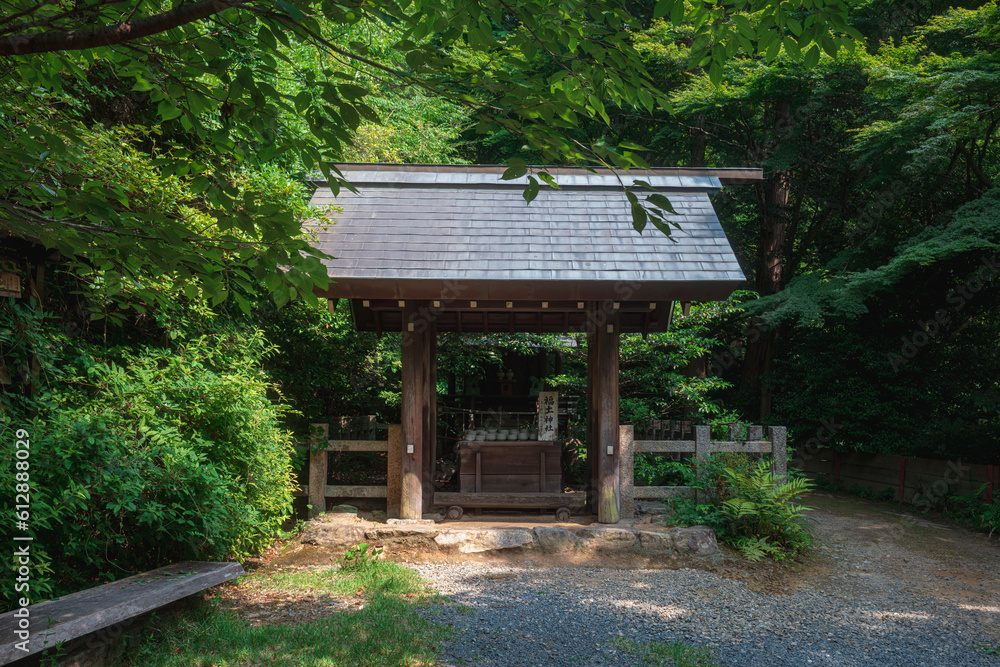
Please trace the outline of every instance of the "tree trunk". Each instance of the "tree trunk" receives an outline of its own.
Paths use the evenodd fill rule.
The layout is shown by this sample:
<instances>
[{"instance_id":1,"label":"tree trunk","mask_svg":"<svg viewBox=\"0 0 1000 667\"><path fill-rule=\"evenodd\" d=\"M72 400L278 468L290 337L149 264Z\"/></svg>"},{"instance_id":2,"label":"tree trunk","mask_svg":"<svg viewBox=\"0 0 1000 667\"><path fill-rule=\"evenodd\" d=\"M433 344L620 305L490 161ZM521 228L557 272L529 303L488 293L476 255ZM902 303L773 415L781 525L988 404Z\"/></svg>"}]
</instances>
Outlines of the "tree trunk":
<instances>
[{"instance_id":1,"label":"tree trunk","mask_svg":"<svg viewBox=\"0 0 1000 667\"><path fill-rule=\"evenodd\" d=\"M690 167L702 167L705 165L706 143L706 135L704 131L705 119L705 113L696 114L693 125L689 130L689 135Z\"/></svg>"},{"instance_id":2,"label":"tree trunk","mask_svg":"<svg viewBox=\"0 0 1000 667\"><path fill-rule=\"evenodd\" d=\"M763 184L756 186L760 205L760 218L758 264L755 279L755 288L762 297L773 294L781 289L784 277L784 261L786 253L786 234L789 224L789 205L791 190L790 171L779 170L772 173ZM749 395L760 394L759 417L762 421L771 410L770 388L761 378L770 371L777 332L764 326L763 321L755 319L752 323L741 371L740 392ZM775 104L775 134L779 143L789 122L789 102L781 101Z\"/></svg>"}]
</instances>

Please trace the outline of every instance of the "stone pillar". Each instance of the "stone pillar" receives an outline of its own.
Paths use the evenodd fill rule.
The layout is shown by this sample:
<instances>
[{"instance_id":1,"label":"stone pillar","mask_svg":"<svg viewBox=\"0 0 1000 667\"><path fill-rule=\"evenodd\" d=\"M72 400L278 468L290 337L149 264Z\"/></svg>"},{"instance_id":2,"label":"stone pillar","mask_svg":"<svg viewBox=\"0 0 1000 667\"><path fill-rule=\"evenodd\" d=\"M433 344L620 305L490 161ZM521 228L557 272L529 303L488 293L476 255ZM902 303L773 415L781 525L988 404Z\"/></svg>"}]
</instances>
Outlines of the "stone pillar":
<instances>
[{"instance_id":1,"label":"stone pillar","mask_svg":"<svg viewBox=\"0 0 1000 667\"><path fill-rule=\"evenodd\" d=\"M400 518L401 506L403 445L401 425L389 425L388 431L387 470L387 517L392 518Z\"/></svg>"},{"instance_id":2,"label":"stone pillar","mask_svg":"<svg viewBox=\"0 0 1000 667\"><path fill-rule=\"evenodd\" d=\"M620 425L620 488L621 518L628 520L633 519L635 514L634 491L634 425Z\"/></svg>"},{"instance_id":3,"label":"stone pillar","mask_svg":"<svg viewBox=\"0 0 1000 667\"><path fill-rule=\"evenodd\" d=\"M769 427L768 429L771 446L773 464L772 465L772 473L776 476L783 478L787 478L787 436L786 427Z\"/></svg>"},{"instance_id":4,"label":"stone pillar","mask_svg":"<svg viewBox=\"0 0 1000 667\"><path fill-rule=\"evenodd\" d=\"M696 475L700 478L700 473L699 469L703 461L707 461L710 454L711 427L707 425L699 425L694 427L695 433L695 465ZM698 490L696 493L696 503L704 502L706 499L703 491Z\"/></svg>"},{"instance_id":5,"label":"stone pillar","mask_svg":"<svg viewBox=\"0 0 1000 667\"><path fill-rule=\"evenodd\" d=\"M328 456L329 424L310 424L311 432L309 442L309 468L308 491L308 502L311 507L309 517L313 518L326 511L326 502L325 489L328 471Z\"/></svg>"}]
</instances>

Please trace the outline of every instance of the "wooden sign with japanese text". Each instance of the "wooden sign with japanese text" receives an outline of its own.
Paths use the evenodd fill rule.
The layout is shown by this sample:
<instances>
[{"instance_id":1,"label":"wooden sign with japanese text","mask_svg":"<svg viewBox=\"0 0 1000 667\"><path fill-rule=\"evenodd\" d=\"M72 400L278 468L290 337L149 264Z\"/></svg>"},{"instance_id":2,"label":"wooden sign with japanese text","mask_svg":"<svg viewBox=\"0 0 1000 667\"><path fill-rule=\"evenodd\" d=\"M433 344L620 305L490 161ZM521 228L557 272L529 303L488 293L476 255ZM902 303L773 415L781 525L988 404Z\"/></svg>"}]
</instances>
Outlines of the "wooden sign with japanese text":
<instances>
[{"instance_id":1,"label":"wooden sign with japanese text","mask_svg":"<svg viewBox=\"0 0 1000 667\"><path fill-rule=\"evenodd\" d=\"M539 433L537 438L541 441L550 441L555 440L557 436L558 414L558 392L540 392L538 395L538 427Z\"/></svg>"}]
</instances>

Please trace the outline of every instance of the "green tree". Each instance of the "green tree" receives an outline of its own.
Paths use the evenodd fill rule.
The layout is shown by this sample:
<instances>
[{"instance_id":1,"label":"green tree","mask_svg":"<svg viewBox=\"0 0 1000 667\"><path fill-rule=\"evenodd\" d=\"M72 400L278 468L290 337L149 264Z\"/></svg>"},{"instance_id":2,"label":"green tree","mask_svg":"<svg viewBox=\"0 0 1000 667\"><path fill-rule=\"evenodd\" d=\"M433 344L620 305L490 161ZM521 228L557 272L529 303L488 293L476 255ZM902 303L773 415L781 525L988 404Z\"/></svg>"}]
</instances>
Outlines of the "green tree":
<instances>
[{"instance_id":1,"label":"green tree","mask_svg":"<svg viewBox=\"0 0 1000 667\"><path fill-rule=\"evenodd\" d=\"M363 72L377 72L461 106L481 132L505 130L536 150L544 163L601 162L620 167L646 164L634 149L581 140L573 133L585 119L608 122L607 107L654 109L665 102L632 46L632 35L645 18L616 4L566 0L556 5L530 2L471 4L439 0L415 4L387 1L342 5L306 0L278 4L239 0L203 0L181 3L105 0L74 7L28 0L5 0L0 21L0 127L0 212L8 229L74 256L83 254L111 280L134 280L169 273L181 282L193 282L219 301L232 292L232 281L265 280L279 303L327 283L320 255L310 248L296 212L235 181L245 166L275 161L325 175L336 190L342 184L330 164L343 156L361 122L380 123ZM715 77L725 59L740 50L814 44L830 50L849 40L840 3L812 0L810 17L802 21L791 16L794 2L763 0L728 7L661 0L652 14L695 24L696 49ZM137 123L154 131L137 142L163 176L184 179L205 219L143 205L142 196L117 183L88 178L88 138L110 109L110 124ZM631 195L637 227L649 219L661 226L663 200L640 201ZM299 46L314 47L335 62L321 70L298 67ZM525 79L519 72L538 56L550 60L552 73L541 79ZM530 176L525 198L533 198L544 173ZM378 57L387 35L391 38L392 61ZM526 174L526 164L512 161L508 177ZM372 28L345 39L343 28L362 25ZM759 16L755 28L739 17L748 11Z\"/></svg>"}]
</instances>

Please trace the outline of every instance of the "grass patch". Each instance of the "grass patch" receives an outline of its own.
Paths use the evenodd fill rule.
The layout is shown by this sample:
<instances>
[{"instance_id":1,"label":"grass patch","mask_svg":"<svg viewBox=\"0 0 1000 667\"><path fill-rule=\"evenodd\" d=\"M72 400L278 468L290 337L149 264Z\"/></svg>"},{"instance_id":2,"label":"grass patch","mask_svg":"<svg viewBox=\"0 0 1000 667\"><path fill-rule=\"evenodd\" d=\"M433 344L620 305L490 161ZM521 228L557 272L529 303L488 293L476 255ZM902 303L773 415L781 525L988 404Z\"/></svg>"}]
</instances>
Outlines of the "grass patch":
<instances>
[{"instance_id":1,"label":"grass patch","mask_svg":"<svg viewBox=\"0 0 1000 667\"><path fill-rule=\"evenodd\" d=\"M993 647L988 646L984 645L979 647L981 651L988 655L996 656L1000 656L1000 645Z\"/></svg>"},{"instance_id":2,"label":"grass patch","mask_svg":"<svg viewBox=\"0 0 1000 667\"><path fill-rule=\"evenodd\" d=\"M707 647L694 646L680 642L661 643L653 642L643 644L627 638L618 638L613 641L613 645L619 649L639 656L645 667L718 667L711 657L712 650Z\"/></svg>"},{"instance_id":3,"label":"grass patch","mask_svg":"<svg viewBox=\"0 0 1000 667\"><path fill-rule=\"evenodd\" d=\"M172 622L129 652L122 664L128 667L224 667L288 666L329 667L404 665L411 667L436 664L439 642L453 632L430 622L417 614L416 607L441 600L413 571L391 562L373 561L351 571L323 570L282 571L248 576L239 582L240 588L308 593L315 595L355 595L361 590L366 602L361 610L349 612L333 612L319 620L253 627L230 610L221 609L217 603Z\"/></svg>"}]
</instances>

